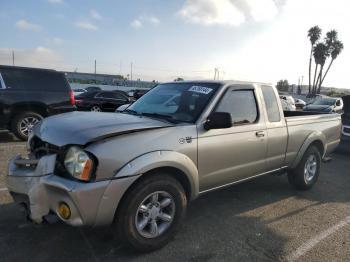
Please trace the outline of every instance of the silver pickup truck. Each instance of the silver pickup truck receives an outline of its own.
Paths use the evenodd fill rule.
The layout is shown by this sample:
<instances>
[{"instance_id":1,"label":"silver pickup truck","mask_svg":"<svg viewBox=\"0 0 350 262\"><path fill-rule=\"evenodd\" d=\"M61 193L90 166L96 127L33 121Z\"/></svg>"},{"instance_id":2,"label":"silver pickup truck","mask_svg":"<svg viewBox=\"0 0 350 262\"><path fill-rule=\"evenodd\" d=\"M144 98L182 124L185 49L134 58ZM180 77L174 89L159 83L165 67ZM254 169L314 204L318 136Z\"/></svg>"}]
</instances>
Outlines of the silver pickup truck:
<instances>
[{"instance_id":1,"label":"silver pickup truck","mask_svg":"<svg viewBox=\"0 0 350 262\"><path fill-rule=\"evenodd\" d=\"M115 230L125 242L142 251L149 251L165 245L176 232L184 218L188 202L207 192L269 174L286 172L290 183L298 189L305 190L311 188L318 179L322 159L334 149L340 141L341 117L337 114L317 114L310 112L282 112L277 90L269 84L232 81L194 81L166 83L158 85L121 113L74 112L50 117L36 125L28 141L29 157L15 156L9 163L7 181L8 187L15 201L24 204L32 221L40 223L46 220L51 221L54 216L72 226L92 226L115 225Z\"/></svg>"}]
</instances>

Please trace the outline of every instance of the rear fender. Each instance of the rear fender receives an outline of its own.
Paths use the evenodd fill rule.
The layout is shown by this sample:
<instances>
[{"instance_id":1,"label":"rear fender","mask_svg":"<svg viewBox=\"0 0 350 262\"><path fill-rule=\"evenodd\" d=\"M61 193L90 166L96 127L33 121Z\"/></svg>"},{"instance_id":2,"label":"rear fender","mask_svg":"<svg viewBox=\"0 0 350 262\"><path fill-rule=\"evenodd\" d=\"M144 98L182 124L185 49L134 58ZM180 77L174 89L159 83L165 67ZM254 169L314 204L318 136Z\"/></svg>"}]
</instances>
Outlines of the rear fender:
<instances>
[{"instance_id":1,"label":"rear fender","mask_svg":"<svg viewBox=\"0 0 350 262\"><path fill-rule=\"evenodd\" d=\"M326 143L326 138L324 134L320 131L317 131L313 132L306 138L304 142L300 148L296 157L292 165L291 164L291 168L296 168L306 151L310 146L312 143L319 142L322 144L323 152L319 152L321 153L321 158L323 158L326 151L325 147Z\"/></svg>"}]
</instances>

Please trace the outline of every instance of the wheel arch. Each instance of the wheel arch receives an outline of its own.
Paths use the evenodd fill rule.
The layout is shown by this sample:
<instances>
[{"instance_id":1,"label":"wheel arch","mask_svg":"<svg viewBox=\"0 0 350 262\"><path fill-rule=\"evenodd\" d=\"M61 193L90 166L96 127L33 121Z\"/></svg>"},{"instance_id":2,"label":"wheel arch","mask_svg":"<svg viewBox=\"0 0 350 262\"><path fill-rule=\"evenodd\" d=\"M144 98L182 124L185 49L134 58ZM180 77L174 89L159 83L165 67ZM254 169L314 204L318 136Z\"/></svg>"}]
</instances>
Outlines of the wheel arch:
<instances>
[{"instance_id":1,"label":"wheel arch","mask_svg":"<svg viewBox=\"0 0 350 262\"><path fill-rule=\"evenodd\" d=\"M133 175L141 175L133 184L137 183L140 179L144 179L147 177L159 172L163 172L168 174L178 180L183 187L189 200L195 199L199 193L198 171L195 164L189 157L181 153L173 151L155 151L143 155L131 161L115 173L115 178L132 176Z\"/></svg>"},{"instance_id":2,"label":"wheel arch","mask_svg":"<svg viewBox=\"0 0 350 262\"><path fill-rule=\"evenodd\" d=\"M298 153L291 167L292 168L294 168L298 165L302 158L305 153L310 146L314 146L319 149L321 157L322 158L323 158L326 151L326 139L324 134L323 133L318 131L313 133L308 136L300 148Z\"/></svg>"},{"instance_id":3,"label":"wheel arch","mask_svg":"<svg viewBox=\"0 0 350 262\"><path fill-rule=\"evenodd\" d=\"M198 176L198 172L196 166L191 159L180 153L173 151L157 151L155 152L151 152L141 156L133 160L116 172L114 181L119 180L123 181L123 178L129 178L133 181L122 186L122 192L116 192L117 198L115 201L110 202L106 205L100 206L99 210L104 210L108 206L109 211L107 217L102 218L100 213L97 217L98 224L109 224L118 217L118 213L121 205L130 191L139 183L157 173L164 172L177 180L182 185L189 200L195 199L199 195ZM108 191L110 193L114 191L112 188L113 179Z\"/></svg>"},{"instance_id":4,"label":"wheel arch","mask_svg":"<svg viewBox=\"0 0 350 262\"><path fill-rule=\"evenodd\" d=\"M46 104L34 102L36 103L20 103L14 104L11 108L11 119L12 119L17 115L21 113L26 112L28 111L37 113L45 117L48 115Z\"/></svg>"}]
</instances>

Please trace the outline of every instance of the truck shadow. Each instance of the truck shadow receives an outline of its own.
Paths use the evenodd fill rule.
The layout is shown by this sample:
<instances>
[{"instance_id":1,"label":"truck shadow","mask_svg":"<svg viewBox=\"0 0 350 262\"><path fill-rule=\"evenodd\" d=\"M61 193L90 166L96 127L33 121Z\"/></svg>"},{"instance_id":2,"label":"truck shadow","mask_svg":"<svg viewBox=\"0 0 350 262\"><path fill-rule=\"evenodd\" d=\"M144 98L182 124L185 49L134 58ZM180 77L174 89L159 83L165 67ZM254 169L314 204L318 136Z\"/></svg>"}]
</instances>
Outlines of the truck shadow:
<instances>
[{"instance_id":1,"label":"truck shadow","mask_svg":"<svg viewBox=\"0 0 350 262\"><path fill-rule=\"evenodd\" d=\"M101 228L97 229L83 228L75 228L59 224L49 226L41 225L25 224L21 214L14 204L0 205L0 257L6 261L23 261L33 257L37 261L60 261L64 260L75 261L124 261L128 260L145 261L204 261L214 260L245 261L274 261L283 260L287 238L271 229L271 224L295 216L309 208L313 208L328 202L350 202L350 195L348 189L350 178L347 174L350 166L347 155L338 155L332 162L323 166L323 171L318 184L310 191L300 192L296 191L289 185L285 176L267 176L248 182L204 195L190 204L187 218L183 227L173 241L162 249L148 254L140 254L123 246L123 240L114 236L112 228ZM278 203L289 198L307 200L309 204L299 209L289 208L283 209L284 204ZM259 212L266 210L270 212L272 205L281 206L283 211L272 214L263 219Z\"/></svg>"},{"instance_id":2,"label":"truck shadow","mask_svg":"<svg viewBox=\"0 0 350 262\"><path fill-rule=\"evenodd\" d=\"M284 238L269 230L258 218L239 216L240 208L226 207L232 202L228 201L223 207L219 205L217 210L212 206L217 204L215 199L203 209L202 200L191 206L186 223L177 236L166 246L160 250L145 254L138 253L131 249L123 246L123 240L115 236L110 228L101 228L97 229L69 227L63 224L47 225L38 225L26 224L17 208L12 204L3 205L0 209L0 243L0 255L4 261L25 261L29 258L35 258L35 261L126 261L134 260L139 261L162 261L166 259L170 261L207 261L213 259L217 260L246 261L256 260L261 261L280 261L283 252Z\"/></svg>"}]
</instances>

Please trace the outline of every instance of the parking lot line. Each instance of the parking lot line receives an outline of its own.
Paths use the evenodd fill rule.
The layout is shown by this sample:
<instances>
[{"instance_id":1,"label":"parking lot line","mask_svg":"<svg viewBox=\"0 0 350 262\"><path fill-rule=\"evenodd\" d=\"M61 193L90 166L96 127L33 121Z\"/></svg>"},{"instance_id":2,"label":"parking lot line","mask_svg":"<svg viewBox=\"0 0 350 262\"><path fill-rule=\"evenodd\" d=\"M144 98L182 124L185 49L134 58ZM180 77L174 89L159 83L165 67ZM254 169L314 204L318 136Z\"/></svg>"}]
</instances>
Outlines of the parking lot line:
<instances>
[{"instance_id":1,"label":"parking lot line","mask_svg":"<svg viewBox=\"0 0 350 262\"><path fill-rule=\"evenodd\" d=\"M8 191L8 189L6 188L0 188L0 192L4 191Z\"/></svg>"},{"instance_id":2,"label":"parking lot line","mask_svg":"<svg viewBox=\"0 0 350 262\"><path fill-rule=\"evenodd\" d=\"M350 224L350 216L348 216L337 224L331 227L312 238L299 247L297 250L288 256L287 257L287 261L295 261L299 258L305 254L318 244L320 242L340 229L345 226L349 224Z\"/></svg>"}]
</instances>

